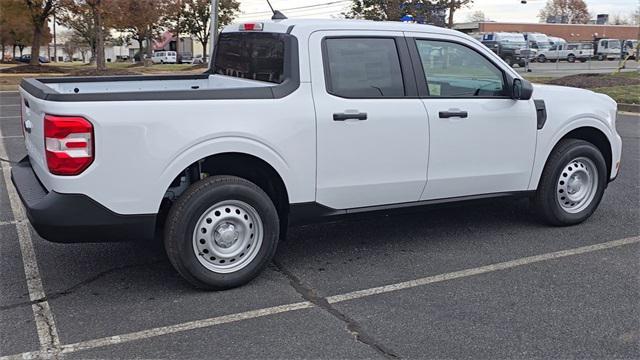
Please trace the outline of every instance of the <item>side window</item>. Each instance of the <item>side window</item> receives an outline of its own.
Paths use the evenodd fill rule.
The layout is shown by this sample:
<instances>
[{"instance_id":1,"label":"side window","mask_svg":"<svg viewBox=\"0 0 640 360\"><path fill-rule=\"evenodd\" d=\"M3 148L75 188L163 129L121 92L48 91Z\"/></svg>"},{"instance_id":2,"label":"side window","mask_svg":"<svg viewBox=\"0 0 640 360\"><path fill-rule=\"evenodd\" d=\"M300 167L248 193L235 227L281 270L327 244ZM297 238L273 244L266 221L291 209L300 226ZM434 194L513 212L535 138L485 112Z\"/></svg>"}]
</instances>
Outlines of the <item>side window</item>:
<instances>
[{"instance_id":1,"label":"side window","mask_svg":"<svg viewBox=\"0 0 640 360\"><path fill-rule=\"evenodd\" d=\"M435 97L480 97L503 96L505 92L504 76L502 71L487 59L475 51L463 45L451 42L424 40L415 40L425 74L430 96Z\"/></svg>"},{"instance_id":2,"label":"side window","mask_svg":"<svg viewBox=\"0 0 640 360\"><path fill-rule=\"evenodd\" d=\"M325 74L328 92L337 96L352 98L393 97L401 97L405 95L404 85L399 57L395 40L391 38L328 38L324 40L325 52L324 56Z\"/></svg>"}]
</instances>

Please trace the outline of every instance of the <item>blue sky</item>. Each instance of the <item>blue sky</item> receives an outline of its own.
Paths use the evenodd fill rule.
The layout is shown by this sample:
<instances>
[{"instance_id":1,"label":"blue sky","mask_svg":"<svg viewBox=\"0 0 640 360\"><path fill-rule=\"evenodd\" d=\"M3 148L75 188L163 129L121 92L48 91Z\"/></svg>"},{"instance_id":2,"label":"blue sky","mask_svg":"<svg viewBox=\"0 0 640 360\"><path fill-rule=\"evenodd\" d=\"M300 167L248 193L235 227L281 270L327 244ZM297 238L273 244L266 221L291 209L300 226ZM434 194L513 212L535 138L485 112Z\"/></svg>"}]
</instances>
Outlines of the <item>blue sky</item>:
<instances>
[{"instance_id":1,"label":"blue sky","mask_svg":"<svg viewBox=\"0 0 640 360\"><path fill-rule=\"evenodd\" d=\"M475 0L472 7L459 11L456 16L456 21L464 21L469 14L477 10L482 10L489 19L497 21L530 22L538 22L537 15L539 11L545 4L547 0L528 0L528 4L522 5L519 0ZM290 17L298 17L329 18L337 15L348 8L350 1L322 0L270 0L276 9L287 9L296 8L285 12ZM595 13L621 14L625 17L640 6L640 0L586 0L590 12ZM264 18L269 16L269 10L266 0L240 0L243 13L240 17L241 21Z\"/></svg>"}]
</instances>

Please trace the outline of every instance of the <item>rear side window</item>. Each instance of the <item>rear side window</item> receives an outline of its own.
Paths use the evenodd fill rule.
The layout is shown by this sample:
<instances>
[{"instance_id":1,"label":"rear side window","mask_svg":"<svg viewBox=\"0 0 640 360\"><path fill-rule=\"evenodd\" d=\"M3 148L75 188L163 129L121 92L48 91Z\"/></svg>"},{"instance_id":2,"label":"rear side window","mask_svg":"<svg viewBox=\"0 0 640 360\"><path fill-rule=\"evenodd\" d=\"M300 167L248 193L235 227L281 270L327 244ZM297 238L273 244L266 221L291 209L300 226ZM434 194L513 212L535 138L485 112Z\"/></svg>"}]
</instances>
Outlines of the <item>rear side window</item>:
<instances>
[{"instance_id":1,"label":"rear side window","mask_svg":"<svg viewBox=\"0 0 640 360\"><path fill-rule=\"evenodd\" d=\"M324 42L324 54L325 74L328 92L334 95L349 98L403 97L405 93L400 61L395 40L391 38L326 38Z\"/></svg>"},{"instance_id":2,"label":"rear side window","mask_svg":"<svg viewBox=\"0 0 640 360\"><path fill-rule=\"evenodd\" d=\"M239 32L237 33L222 33L219 39L216 51L214 73L229 76L274 83L282 83L285 78L284 69L285 47L283 34L265 33Z\"/></svg>"}]
</instances>

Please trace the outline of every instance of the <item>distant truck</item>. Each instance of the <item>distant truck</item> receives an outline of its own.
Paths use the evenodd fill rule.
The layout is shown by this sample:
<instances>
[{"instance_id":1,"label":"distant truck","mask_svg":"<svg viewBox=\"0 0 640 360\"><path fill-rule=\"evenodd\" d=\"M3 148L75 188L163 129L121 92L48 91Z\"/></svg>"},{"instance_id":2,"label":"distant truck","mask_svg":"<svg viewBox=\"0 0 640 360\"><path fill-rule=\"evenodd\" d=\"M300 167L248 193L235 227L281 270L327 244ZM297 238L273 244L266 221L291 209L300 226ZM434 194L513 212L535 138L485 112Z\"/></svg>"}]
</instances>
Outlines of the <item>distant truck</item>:
<instances>
[{"instance_id":1,"label":"distant truck","mask_svg":"<svg viewBox=\"0 0 640 360\"><path fill-rule=\"evenodd\" d=\"M585 62L593 56L593 44L583 44L579 43L569 44L563 39L559 38L550 38L554 44L548 49L538 51L536 59L538 62L543 63L549 60L554 62L557 61L565 61L573 63L577 60L581 62Z\"/></svg>"},{"instance_id":2,"label":"distant truck","mask_svg":"<svg viewBox=\"0 0 640 360\"><path fill-rule=\"evenodd\" d=\"M571 43L566 46L570 52L567 59L569 62L573 62L577 59L581 62L585 62L590 59L594 57L594 48L592 43ZM572 61L572 53L575 57Z\"/></svg>"},{"instance_id":3,"label":"distant truck","mask_svg":"<svg viewBox=\"0 0 640 360\"><path fill-rule=\"evenodd\" d=\"M523 34L518 33L500 32L484 33L479 39L481 42L511 66L517 64L521 67L525 67L526 57L526 50L526 41Z\"/></svg>"},{"instance_id":4,"label":"distant truck","mask_svg":"<svg viewBox=\"0 0 640 360\"><path fill-rule=\"evenodd\" d=\"M548 37L549 43L552 45L548 48L539 49L537 53L537 61L543 63L548 60L555 61L563 60L567 60L569 53L567 47L567 43L564 39L556 37Z\"/></svg>"},{"instance_id":5,"label":"distant truck","mask_svg":"<svg viewBox=\"0 0 640 360\"><path fill-rule=\"evenodd\" d=\"M625 56L630 58L633 59L638 59L639 55L640 49L638 46L638 41L639 40L635 39L624 40L624 48L626 52Z\"/></svg>"},{"instance_id":6,"label":"distant truck","mask_svg":"<svg viewBox=\"0 0 640 360\"><path fill-rule=\"evenodd\" d=\"M622 55L621 40L617 39L597 39L594 43L595 51L595 55L597 59L602 61L612 59L619 59Z\"/></svg>"},{"instance_id":7,"label":"distant truck","mask_svg":"<svg viewBox=\"0 0 640 360\"><path fill-rule=\"evenodd\" d=\"M524 33L523 35L528 43L530 48L535 50L538 54L539 52L549 50L552 45L550 39L545 34L539 33Z\"/></svg>"}]
</instances>

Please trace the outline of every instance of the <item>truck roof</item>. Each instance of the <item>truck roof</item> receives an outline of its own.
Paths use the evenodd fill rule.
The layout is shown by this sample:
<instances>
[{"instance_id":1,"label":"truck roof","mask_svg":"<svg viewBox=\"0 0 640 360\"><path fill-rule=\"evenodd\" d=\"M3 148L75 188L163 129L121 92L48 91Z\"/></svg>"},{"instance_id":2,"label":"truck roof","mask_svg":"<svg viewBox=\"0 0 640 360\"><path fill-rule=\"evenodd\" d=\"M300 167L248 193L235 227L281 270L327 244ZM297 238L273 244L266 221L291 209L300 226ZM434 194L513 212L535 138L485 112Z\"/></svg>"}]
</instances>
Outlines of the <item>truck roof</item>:
<instances>
[{"instance_id":1,"label":"truck roof","mask_svg":"<svg viewBox=\"0 0 640 360\"><path fill-rule=\"evenodd\" d=\"M403 22L385 21L356 20L352 19L296 19L274 20L269 19L235 23L227 26L223 30L223 32L234 32L239 31L239 26L246 23L262 23L264 32L272 32L285 33L290 32L294 29L302 28L306 32L310 32L322 30L371 30L402 31L425 32L441 34L447 34L459 36L462 34L458 31L429 25L407 23Z\"/></svg>"}]
</instances>

